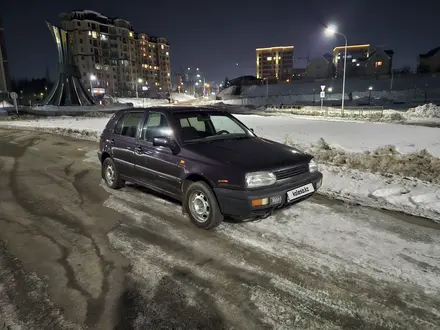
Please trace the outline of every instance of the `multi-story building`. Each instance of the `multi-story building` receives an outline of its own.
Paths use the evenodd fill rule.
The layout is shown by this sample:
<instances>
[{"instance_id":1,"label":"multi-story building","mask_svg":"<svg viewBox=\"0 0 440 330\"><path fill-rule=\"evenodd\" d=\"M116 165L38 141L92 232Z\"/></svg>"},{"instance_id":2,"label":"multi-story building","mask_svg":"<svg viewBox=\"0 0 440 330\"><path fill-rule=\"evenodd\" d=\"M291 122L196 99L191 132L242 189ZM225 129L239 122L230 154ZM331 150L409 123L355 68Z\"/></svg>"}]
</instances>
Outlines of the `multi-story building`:
<instances>
[{"instance_id":1,"label":"multi-story building","mask_svg":"<svg viewBox=\"0 0 440 330\"><path fill-rule=\"evenodd\" d=\"M9 68L7 56L5 43L4 36L3 31L4 33L3 26L1 20L0 21L0 92L6 92L10 91L10 83Z\"/></svg>"},{"instance_id":2,"label":"multi-story building","mask_svg":"<svg viewBox=\"0 0 440 330\"><path fill-rule=\"evenodd\" d=\"M78 67L87 86L99 87L105 89L107 94L113 95L130 96L145 90L171 91L170 65L170 47L165 38L151 36L145 33L136 33L129 22L123 19L106 17L96 12L87 10L59 14L61 27L69 32L74 60Z\"/></svg>"},{"instance_id":3,"label":"multi-story building","mask_svg":"<svg viewBox=\"0 0 440 330\"><path fill-rule=\"evenodd\" d=\"M262 79L285 81L290 79L292 75L293 70L293 66L294 46L279 46L281 47L258 48L256 50L256 66L257 78Z\"/></svg>"},{"instance_id":4,"label":"multi-story building","mask_svg":"<svg viewBox=\"0 0 440 330\"><path fill-rule=\"evenodd\" d=\"M418 72L423 73L431 72L430 73L440 72L440 47L437 47L424 54L419 54L418 59Z\"/></svg>"},{"instance_id":5,"label":"multi-story building","mask_svg":"<svg viewBox=\"0 0 440 330\"><path fill-rule=\"evenodd\" d=\"M359 76L363 75L363 67L361 66L361 62L368 58L373 51L373 50L370 44L365 44L361 45L351 45L347 46L346 72L346 76ZM342 76L343 72L344 62L345 46L339 46L334 48L333 53L333 62L335 69L335 73L338 77Z\"/></svg>"},{"instance_id":6,"label":"multi-story building","mask_svg":"<svg viewBox=\"0 0 440 330\"><path fill-rule=\"evenodd\" d=\"M374 48L369 44L362 45L351 45L347 46L347 55L346 76L368 76L387 75L391 74L392 66L392 61L394 53L392 50L383 50ZM345 46L339 46L334 48L333 53L333 61L336 76L342 76L344 63Z\"/></svg>"}]
</instances>

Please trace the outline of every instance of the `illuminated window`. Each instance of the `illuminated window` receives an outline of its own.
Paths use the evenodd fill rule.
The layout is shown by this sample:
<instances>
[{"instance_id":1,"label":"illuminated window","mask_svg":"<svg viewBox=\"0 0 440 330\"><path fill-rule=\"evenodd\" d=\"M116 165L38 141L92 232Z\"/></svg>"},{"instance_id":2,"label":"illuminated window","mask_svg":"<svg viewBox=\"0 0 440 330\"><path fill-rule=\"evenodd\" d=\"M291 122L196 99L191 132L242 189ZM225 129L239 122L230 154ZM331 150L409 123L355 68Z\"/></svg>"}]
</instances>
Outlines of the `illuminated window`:
<instances>
[{"instance_id":1,"label":"illuminated window","mask_svg":"<svg viewBox=\"0 0 440 330\"><path fill-rule=\"evenodd\" d=\"M169 54L169 52L166 52L167 57Z\"/></svg>"},{"instance_id":2,"label":"illuminated window","mask_svg":"<svg viewBox=\"0 0 440 330\"><path fill-rule=\"evenodd\" d=\"M98 35L96 31L92 31L91 35L93 36L91 37L95 39L98 38Z\"/></svg>"},{"instance_id":3,"label":"illuminated window","mask_svg":"<svg viewBox=\"0 0 440 330\"><path fill-rule=\"evenodd\" d=\"M267 60L270 61L272 60L272 57L267 57Z\"/></svg>"},{"instance_id":4,"label":"illuminated window","mask_svg":"<svg viewBox=\"0 0 440 330\"><path fill-rule=\"evenodd\" d=\"M100 36L102 41L107 41L108 40L108 36L104 34L101 34Z\"/></svg>"},{"instance_id":5,"label":"illuminated window","mask_svg":"<svg viewBox=\"0 0 440 330\"><path fill-rule=\"evenodd\" d=\"M133 32L129 32L129 36L132 37L133 37Z\"/></svg>"},{"instance_id":6,"label":"illuminated window","mask_svg":"<svg viewBox=\"0 0 440 330\"><path fill-rule=\"evenodd\" d=\"M167 73L168 78L170 75L170 73Z\"/></svg>"},{"instance_id":7,"label":"illuminated window","mask_svg":"<svg viewBox=\"0 0 440 330\"><path fill-rule=\"evenodd\" d=\"M164 45L162 43L161 47L162 51L164 49Z\"/></svg>"},{"instance_id":8,"label":"illuminated window","mask_svg":"<svg viewBox=\"0 0 440 330\"><path fill-rule=\"evenodd\" d=\"M381 61L377 61L376 60L375 65L376 68L382 66L383 64L383 62Z\"/></svg>"},{"instance_id":9,"label":"illuminated window","mask_svg":"<svg viewBox=\"0 0 440 330\"><path fill-rule=\"evenodd\" d=\"M88 31L88 35L91 36L92 34L92 32L90 31Z\"/></svg>"}]
</instances>

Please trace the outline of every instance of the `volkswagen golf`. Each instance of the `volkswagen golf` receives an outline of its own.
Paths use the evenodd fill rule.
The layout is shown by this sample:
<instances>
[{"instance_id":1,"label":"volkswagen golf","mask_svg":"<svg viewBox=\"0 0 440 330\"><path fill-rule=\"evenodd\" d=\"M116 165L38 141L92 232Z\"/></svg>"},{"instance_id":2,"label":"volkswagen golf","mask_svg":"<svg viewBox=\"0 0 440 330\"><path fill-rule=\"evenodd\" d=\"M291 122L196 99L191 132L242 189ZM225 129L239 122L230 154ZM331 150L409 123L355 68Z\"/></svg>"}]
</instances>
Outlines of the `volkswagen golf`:
<instances>
[{"instance_id":1,"label":"volkswagen golf","mask_svg":"<svg viewBox=\"0 0 440 330\"><path fill-rule=\"evenodd\" d=\"M117 189L123 187L126 181L143 186L182 202L184 211L196 226L206 229L214 228L222 222L225 216L235 218L245 218L266 217L279 208L289 206L312 196L321 186L323 177L313 157L294 148L258 136L235 117L227 111L190 107L158 107L145 109L133 108L117 111L108 122L100 138L100 149L98 154L102 167L102 177L110 188Z\"/></svg>"}]
</instances>

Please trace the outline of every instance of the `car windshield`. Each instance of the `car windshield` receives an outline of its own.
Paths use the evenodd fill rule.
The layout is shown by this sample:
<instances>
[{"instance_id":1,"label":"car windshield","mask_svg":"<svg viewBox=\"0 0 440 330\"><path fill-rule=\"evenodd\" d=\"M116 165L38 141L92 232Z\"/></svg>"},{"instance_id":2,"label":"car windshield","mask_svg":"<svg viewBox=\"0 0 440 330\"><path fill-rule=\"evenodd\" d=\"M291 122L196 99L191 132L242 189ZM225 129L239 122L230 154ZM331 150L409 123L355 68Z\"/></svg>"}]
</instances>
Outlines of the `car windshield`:
<instances>
[{"instance_id":1,"label":"car windshield","mask_svg":"<svg viewBox=\"0 0 440 330\"><path fill-rule=\"evenodd\" d=\"M179 112L174 114L175 118L176 118L181 138L184 143L192 143L212 141L216 140L235 139L241 139L253 137L252 133L237 120L228 114L220 112L211 112L193 111L191 112Z\"/></svg>"}]
</instances>

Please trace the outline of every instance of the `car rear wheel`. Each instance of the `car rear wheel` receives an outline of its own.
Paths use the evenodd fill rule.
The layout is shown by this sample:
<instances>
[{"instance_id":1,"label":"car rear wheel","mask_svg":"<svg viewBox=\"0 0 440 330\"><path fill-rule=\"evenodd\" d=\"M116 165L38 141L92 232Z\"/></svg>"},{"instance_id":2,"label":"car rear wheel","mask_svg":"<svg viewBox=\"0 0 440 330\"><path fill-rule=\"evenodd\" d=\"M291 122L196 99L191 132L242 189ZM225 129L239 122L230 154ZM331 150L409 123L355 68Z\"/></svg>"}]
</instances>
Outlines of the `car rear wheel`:
<instances>
[{"instance_id":1,"label":"car rear wheel","mask_svg":"<svg viewBox=\"0 0 440 330\"><path fill-rule=\"evenodd\" d=\"M120 179L120 176L116 168L114 161L109 157L104 160L102 167L102 176L104 179L108 187L114 189L118 189L124 186L124 181Z\"/></svg>"},{"instance_id":2,"label":"car rear wheel","mask_svg":"<svg viewBox=\"0 0 440 330\"><path fill-rule=\"evenodd\" d=\"M186 208L188 211L191 221L197 226L204 229L211 229L217 227L223 220L223 215L222 215L216 198L211 188L204 182L200 181L194 182L188 187L185 197Z\"/></svg>"}]
</instances>

